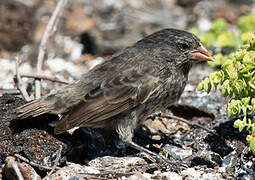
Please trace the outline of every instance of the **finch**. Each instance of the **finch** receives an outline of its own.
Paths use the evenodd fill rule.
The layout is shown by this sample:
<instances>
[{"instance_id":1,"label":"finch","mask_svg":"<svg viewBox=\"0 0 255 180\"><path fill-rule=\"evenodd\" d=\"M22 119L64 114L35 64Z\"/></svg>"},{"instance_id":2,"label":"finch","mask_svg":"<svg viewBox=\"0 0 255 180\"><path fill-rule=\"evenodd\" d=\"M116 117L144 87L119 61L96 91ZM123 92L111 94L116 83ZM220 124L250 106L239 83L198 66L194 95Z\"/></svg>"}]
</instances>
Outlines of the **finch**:
<instances>
[{"instance_id":1,"label":"finch","mask_svg":"<svg viewBox=\"0 0 255 180\"><path fill-rule=\"evenodd\" d=\"M75 82L59 90L54 91L42 98L28 103L16 109L18 118L22 119L31 116L35 117L45 113L62 114L63 118L59 121L54 130L55 134L63 133L72 128L77 127L83 127L102 128L107 131L116 131L122 141L136 149L155 155L156 154L138 145L132 141L133 133L135 128L146 120L148 116L155 112L161 111L173 104L179 99L184 89L187 82L189 72L194 62L203 61L208 61L212 55L196 36L186 31L175 29L163 29L152 34L144 38L133 45L115 54L109 59L98 65L88 72L84 74Z\"/></svg>"}]
</instances>

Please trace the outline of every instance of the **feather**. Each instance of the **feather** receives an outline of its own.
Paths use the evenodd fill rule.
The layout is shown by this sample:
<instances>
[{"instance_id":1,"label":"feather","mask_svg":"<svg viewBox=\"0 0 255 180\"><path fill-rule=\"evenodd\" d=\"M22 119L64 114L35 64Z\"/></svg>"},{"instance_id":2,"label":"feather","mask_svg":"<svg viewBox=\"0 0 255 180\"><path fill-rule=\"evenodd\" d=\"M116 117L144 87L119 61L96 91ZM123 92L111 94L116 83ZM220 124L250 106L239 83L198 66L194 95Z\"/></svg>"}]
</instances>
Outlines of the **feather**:
<instances>
[{"instance_id":1,"label":"feather","mask_svg":"<svg viewBox=\"0 0 255 180\"><path fill-rule=\"evenodd\" d=\"M131 109L138 105L138 104L143 103L147 100L154 91L158 89L156 83L158 82L158 78L148 74L140 73L133 69L120 74L116 76L112 79L106 79L100 86L95 88L85 95L84 100L72 109L57 125L55 129L55 133L58 134L62 133L74 127L90 126L95 127L105 122L103 122L121 113Z\"/></svg>"}]
</instances>

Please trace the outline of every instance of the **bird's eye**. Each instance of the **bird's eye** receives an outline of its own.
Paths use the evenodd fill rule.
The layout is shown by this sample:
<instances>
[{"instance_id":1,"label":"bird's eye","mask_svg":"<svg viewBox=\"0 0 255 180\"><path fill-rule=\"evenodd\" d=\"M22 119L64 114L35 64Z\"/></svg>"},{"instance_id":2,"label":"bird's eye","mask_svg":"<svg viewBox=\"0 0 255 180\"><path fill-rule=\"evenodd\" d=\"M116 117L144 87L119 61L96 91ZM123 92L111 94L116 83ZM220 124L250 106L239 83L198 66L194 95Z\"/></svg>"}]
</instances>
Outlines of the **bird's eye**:
<instances>
[{"instance_id":1,"label":"bird's eye","mask_svg":"<svg viewBox=\"0 0 255 180\"><path fill-rule=\"evenodd\" d=\"M182 50L186 50L189 49L189 45L185 43L180 43L179 45Z\"/></svg>"}]
</instances>

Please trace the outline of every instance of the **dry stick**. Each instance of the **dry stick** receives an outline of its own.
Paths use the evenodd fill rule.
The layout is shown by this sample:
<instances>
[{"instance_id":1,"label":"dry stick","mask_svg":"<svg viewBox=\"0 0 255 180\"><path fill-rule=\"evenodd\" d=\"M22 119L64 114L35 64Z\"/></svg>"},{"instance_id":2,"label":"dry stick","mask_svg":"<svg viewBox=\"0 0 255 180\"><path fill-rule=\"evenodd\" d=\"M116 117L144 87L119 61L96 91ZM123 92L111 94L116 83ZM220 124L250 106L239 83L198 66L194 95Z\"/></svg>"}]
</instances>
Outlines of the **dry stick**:
<instances>
[{"instance_id":1,"label":"dry stick","mask_svg":"<svg viewBox=\"0 0 255 180\"><path fill-rule=\"evenodd\" d=\"M210 133L215 135L215 131L205 127L199 124L190 122L187 120L183 118L169 114L166 115L162 114L164 115L159 116L163 118L174 119L181 121L191 126L199 127L200 128Z\"/></svg>"},{"instance_id":2,"label":"dry stick","mask_svg":"<svg viewBox=\"0 0 255 180\"><path fill-rule=\"evenodd\" d=\"M20 170L16 161L14 160L13 160L11 164L12 169L17 177L18 180L24 180L24 178ZM16 158L12 158L14 159Z\"/></svg>"},{"instance_id":3,"label":"dry stick","mask_svg":"<svg viewBox=\"0 0 255 180\"><path fill-rule=\"evenodd\" d=\"M55 24L56 26L56 20L59 16L60 11L64 5L67 0L59 0L57 5L46 27L46 29L43 35L39 48L39 52L37 60L37 75L39 76L41 75L43 62L46 49L46 45L50 35L50 31L52 31ZM39 99L41 96L41 86L40 79L36 79L35 82L35 99Z\"/></svg>"},{"instance_id":4,"label":"dry stick","mask_svg":"<svg viewBox=\"0 0 255 180\"><path fill-rule=\"evenodd\" d=\"M59 80L53 77L43 76L45 75L39 75L25 74L20 74L20 77L24 77L38 79L42 79L54 82L65 84L70 84L70 82L63 80Z\"/></svg>"},{"instance_id":5,"label":"dry stick","mask_svg":"<svg viewBox=\"0 0 255 180\"><path fill-rule=\"evenodd\" d=\"M79 173L77 174L84 175L85 175L84 178L93 179L102 179L100 178L104 179L100 176L105 176L109 177L109 175L111 175L115 177L128 176L134 175L136 173L134 172L118 172L110 171L107 171L103 172L101 174L101 172L97 174L93 173Z\"/></svg>"},{"instance_id":6,"label":"dry stick","mask_svg":"<svg viewBox=\"0 0 255 180\"><path fill-rule=\"evenodd\" d=\"M44 177L43 180L46 179L48 178L46 177L49 177L55 170L57 166L60 159L62 150L62 146L60 145L59 144L59 148L57 152L56 158L54 162L54 164L51 170L47 175L47 176Z\"/></svg>"},{"instance_id":7,"label":"dry stick","mask_svg":"<svg viewBox=\"0 0 255 180\"><path fill-rule=\"evenodd\" d=\"M21 79L21 77L19 73L19 65L21 61L17 56L16 59L16 82L15 80L18 89L26 101L30 101L32 100L27 92L25 87Z\"/></svg>"},{"instance_id":8,"label":"dry stick","mask_svg":"<svg viewBox=\"0 0 255 180\"><path fill-rule=\"evenodd\" d=\"M8 94L17 94L21 92L16 88L12 89L8 89L0 88L0 96L3 94L7 93ZM14 78L18 79L16 77L16 76Z\"/></svg>"},{"instance_id":9,"label":"dry stick","mask_svg":"<svg viewBox=\"0 0 255 180\"><path fill-rule=\"evenodd\" d=\"M18 154L14 154L15 157L18 158L23 161L31 165L32 166L33 166L43 169L48 170L52 170L52 168L50 167L41 165L30 161L24 157ZM55 169L59 170L61 168L57 167Z\"/></svg>"}]
</instances>

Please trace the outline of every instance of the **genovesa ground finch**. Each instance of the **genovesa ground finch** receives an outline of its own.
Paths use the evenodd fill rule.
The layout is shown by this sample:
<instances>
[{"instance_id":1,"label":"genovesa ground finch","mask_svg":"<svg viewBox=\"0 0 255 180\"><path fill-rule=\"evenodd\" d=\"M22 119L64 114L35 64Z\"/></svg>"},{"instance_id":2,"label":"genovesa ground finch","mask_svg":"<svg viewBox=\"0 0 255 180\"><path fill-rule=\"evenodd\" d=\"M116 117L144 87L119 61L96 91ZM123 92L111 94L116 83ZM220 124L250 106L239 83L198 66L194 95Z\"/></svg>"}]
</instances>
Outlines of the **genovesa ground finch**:
<instances>
[{"instance_id":1,"label":"genovesa ground finch","mask_svg":"<svg viewBox=\"0 0 255 180\"><path fill-rule=\"evenodd\" d=\"M133 132L136 127L147 119L148 116L157 111L161 111L178 100L183 91L187 81L189 71L193 63L200 60L205 61L210 59L211 53L204 47L196 36L185 31L174 29L164 29L150 35L139 41L135 44L115 54L108 60L97 66L87 73L82 75L80 79L62 89L53 92L46 96L17 108L18 118L24 118L31 116L37 116L45 113L62 114L63 118L59 122L55 128L55 133L59 134L75 127L84 127L103 128L109 131L116 130L121 140L127 144L139 150L155 155L156 154L132 142Z\"/></svg>"}]
</instances>

